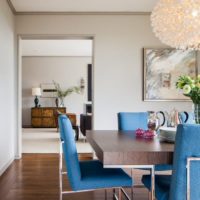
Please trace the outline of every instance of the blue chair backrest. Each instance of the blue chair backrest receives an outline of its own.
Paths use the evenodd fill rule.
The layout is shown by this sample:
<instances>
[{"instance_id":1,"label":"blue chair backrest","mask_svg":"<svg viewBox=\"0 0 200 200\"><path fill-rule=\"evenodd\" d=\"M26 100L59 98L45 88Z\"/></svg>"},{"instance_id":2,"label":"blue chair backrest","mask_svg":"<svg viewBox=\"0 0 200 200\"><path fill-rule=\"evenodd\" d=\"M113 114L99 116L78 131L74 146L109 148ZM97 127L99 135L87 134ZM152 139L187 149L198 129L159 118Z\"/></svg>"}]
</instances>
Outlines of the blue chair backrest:
<instances>
[{"instance_id":1,"label":"blue chair backrest","mask_svg":"<svg viewBox=\"0 0 200 200\"><path fill-rule=\"evenodd\" d=\"M170 193L170 200L186 200L186 194L187 178L186 174L187 174L186 170L187 158L190 157L200 157L200 125L194 124L182 124L178 125L176 137L175 146L173 165L173 169L171 186ZM191 200L195 200L200 199L200 161L194 161L191 165L191 174L190 172L191 178L190 186L191 192Z\"/></svg>"},{"instance_id":2,"label":"blue chair backrest","mask_svg":"<svg viewBox=\"0 0 200 200\"><path fill-rule=\"evenodd\" d=\"M179 112L179 117L180 123L195 124L194 113L192 112Z\"/></svg>"},{"instance_id":3,"label":"blue chair backrest","mask_svg":"<svg viewBox=\"0 0 200 200\"><path fill-rule=\"evenodd\" d=\"M147 129L148 117L148 113L146 112L122 112L118 113L118 128L119 130L128 131L134 131L139 128L143 129Z\"/></svg>"},{"instance_id":4,"label":"blue chair backrest","mask_svg":"<svg viewBox=\"0 0 200 200\"><path fill-rule=\"evenodd\" d=\"M70 121L66 115L60 115L59 118L59 125L61 138L64 142L62 146L63 147L64 159L66 164L68 176L69 181L71 186L73 190L77 190L77 186L79 183L81 179L81 172L78 157L73 131L72 126Z\"/></svg>"}]
</instances>

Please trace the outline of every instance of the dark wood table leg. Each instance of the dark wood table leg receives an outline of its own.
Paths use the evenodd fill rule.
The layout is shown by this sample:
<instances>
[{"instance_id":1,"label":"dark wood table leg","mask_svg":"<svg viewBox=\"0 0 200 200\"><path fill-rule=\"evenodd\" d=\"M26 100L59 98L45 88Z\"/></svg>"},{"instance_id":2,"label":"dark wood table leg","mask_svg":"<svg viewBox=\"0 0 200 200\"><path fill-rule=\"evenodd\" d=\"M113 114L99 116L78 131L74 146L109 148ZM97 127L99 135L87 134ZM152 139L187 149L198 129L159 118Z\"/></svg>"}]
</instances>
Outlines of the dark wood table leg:
<instances>
[{"instance_id":1,"label":"dark wood table leg","mask_svg":"<svg viewBox=\"0 0 200 200\"><path fill-rule=\"evenodd\" d=\"M73 126L73 128L75 131L75 140L78 141L79 137L79 127L77 126Z\"/></svg>"}]
</instances>

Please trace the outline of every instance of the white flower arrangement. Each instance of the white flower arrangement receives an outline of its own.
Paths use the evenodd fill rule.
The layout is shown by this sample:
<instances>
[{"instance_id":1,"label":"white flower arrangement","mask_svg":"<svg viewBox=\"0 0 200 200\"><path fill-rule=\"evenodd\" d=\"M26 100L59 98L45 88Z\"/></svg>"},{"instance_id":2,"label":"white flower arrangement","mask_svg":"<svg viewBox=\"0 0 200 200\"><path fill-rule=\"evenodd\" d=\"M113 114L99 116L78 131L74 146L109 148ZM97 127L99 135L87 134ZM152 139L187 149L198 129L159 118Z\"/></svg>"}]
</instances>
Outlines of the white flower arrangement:
<instances>
[{"instance_id":1,"label":"white flower arrangement","mask_svg":"<svg viewBox=\"0 0 200 200\"><path fill-rule=\"evenodd\" d=\"M188 98L189 96L191 100L192 100L194 104L200 104L200 76L199 74L196 78L192 78L189 76L187 76L183 75L185 76L180 76L176 84L176 86L177 88L182 90L183 91L183 95L187 96Z\"/></svg>"}]
</instances>

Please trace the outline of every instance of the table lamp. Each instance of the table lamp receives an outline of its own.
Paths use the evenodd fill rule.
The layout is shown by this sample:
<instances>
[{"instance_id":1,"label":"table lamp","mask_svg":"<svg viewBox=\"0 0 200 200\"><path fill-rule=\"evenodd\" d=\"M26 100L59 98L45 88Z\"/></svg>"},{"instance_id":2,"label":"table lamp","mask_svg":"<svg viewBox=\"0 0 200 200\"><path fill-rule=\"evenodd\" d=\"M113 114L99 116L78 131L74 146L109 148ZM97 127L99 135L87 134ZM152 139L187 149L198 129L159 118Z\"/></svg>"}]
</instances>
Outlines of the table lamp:
<instances>
[{"instance_id":1,"label":"table lamp","mask_svg":"<svg viewBox=\"0 0 200 200\"><path fill-rule=\"evenodd\" d=\"M32 88L32 96L35 96L35 101L34 99L35 107L38 107L39 101L38 96L41 96L41 88Z\"/></svg>"}]
</instances>

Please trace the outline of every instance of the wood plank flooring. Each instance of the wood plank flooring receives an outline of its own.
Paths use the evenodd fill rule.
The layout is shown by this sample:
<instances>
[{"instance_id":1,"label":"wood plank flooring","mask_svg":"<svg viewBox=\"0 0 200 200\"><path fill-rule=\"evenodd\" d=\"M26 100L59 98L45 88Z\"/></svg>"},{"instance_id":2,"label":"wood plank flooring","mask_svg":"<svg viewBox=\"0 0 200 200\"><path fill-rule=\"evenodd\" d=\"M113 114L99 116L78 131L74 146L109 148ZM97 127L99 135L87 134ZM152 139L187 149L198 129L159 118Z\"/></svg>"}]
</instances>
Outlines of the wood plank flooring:
<instances>
[{"instance_id":1,"label":"wood plank flooring","mask_svg":"<svg viewBox=\"0 0 200 200\"><path fill-rule=\"evenodd\" d=\"M0 200L59 200L59 188L58 165L58 154L23 154L22 160L15 160L8 169L0 178ZM65 195L64 200L98 200L105 199L105 190L92 192L81 193L70 195ZM144 188L134 188L134 200L148 200L148 191ZM140 172L135 172L135 180L140 179L142 169ZM69 188L67 177L63 179L66 180L65 188ZM111 191L108 191L108 199L112 199Z\"/></svg>"}]
</instances>

